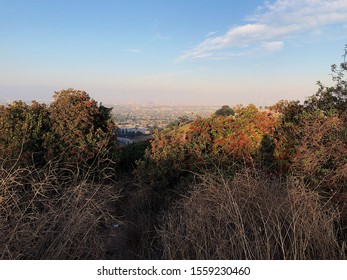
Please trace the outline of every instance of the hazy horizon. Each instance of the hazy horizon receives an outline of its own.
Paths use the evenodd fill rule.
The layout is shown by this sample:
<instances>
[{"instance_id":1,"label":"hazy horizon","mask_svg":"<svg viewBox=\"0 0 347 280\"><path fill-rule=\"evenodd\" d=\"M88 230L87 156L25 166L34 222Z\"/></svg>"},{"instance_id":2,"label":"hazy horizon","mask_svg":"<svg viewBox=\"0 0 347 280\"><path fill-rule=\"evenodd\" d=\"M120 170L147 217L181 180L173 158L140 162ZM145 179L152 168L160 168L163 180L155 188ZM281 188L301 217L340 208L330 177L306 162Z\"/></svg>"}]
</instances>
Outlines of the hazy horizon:
<instances>
[{"instance_id":1,"label":"hazy horizon","mask_svg":"<svg viewBox=\"0 0 347 280\"><path fill-rule=\"evenodd\" d=\"M259 94L252 99L247 100L242 94L234 94L230 94L229 98L225 97L217 100L209 100L209 95L208 93L198 99L191 99L191 96L185 92L170 92L166 94L162 94L161 92L149 91L144 91L132 92L133 97L129 98L129 91L125 91L116 93L109 93L106 98L101 94L81 88L76 88L74 89L85 90L91 97L97 101L107 105L161 105L159 106L171 105L184 106L182 105L193 106L217 106L228 105L233 106L239 104L254 104L258 106L267 106L275 104L278 100L298 100L303 102L305 97L312 95L316 92L317 86L315 85L310 93L302 97L297 95L293 95L287 98L284 94L275 95L267 99ZM63 88L42 86L18 87L0 87L0 92L5 95L0 94L0 103L9 103L20 100L29 104L34 100L38 102L48 104L53 101L53 92L61 90L70 88L68 87ZM211 93L210 95L216 97L216 93ZM4 99L3 96L9 97ZM111 95L115 98L110 98Z\"/></svg>"},{"instance_id":2,"label":"hazy horizon","mask_svg":"<svg viewBox=\"0 0 347 280\"><path fill-rule=\"evenodd\" d=\"M85 90L93 98L105 104L125 104L230 105L252 103L261 106L270 105L282 99L301 100L317 91L316 81L321 80L325 85L330 83L330 65L341 63L344 46L347 42L347 0L277 0L267 1L255 0L249 1L207 0L175 1L145 0L87 1L20 1L0 1L0 102L15 100L50 102L55 91L70 88Z\"/></svg>"}]
</instances>

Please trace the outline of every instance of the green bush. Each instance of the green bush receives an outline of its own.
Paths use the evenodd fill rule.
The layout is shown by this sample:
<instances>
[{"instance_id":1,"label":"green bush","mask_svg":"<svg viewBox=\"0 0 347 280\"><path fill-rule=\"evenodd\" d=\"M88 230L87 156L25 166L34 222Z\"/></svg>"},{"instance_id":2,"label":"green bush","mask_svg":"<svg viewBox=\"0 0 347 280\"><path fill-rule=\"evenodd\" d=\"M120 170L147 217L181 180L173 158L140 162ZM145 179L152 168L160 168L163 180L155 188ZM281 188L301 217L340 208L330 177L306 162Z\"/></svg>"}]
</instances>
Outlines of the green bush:
<instances>
[{"instance_id":1,"label":"green bush","mask_svg":"<svg viewBox=\"0 0 347 280\"><path fill-rule=\"evenodd\" d=\"M49 112L45 104L40 104L34 101L29 105L21 101L17 101L7 106L1 105L0 108L0 157L5 158L15 159L22 164L27 164L36 163L43 164L44 158L46 151L43 147L45 139L51 128L51 122Z\"/></svg>"},{"instance_id":2,"label":"green bush","mask_svg":"<svg viewBox=\"0 0 347 280\"><path fill-rule=\"evenodd\" d=\"M18 163L26 165L35 164L43 164L55 158L60 158L66 161L92 161L97 157L113 156L116 147L115 124L111 114L111 109L105 107L97 104L95 100L91 99L87 93L83 91L68 89L55 93L53 102L48 106L44 104L40 104L34 101L29 105L21 101L17 101L7 106L3 105L0 106L0 157L5 158L16 159Z\"/></svg>"},{"instance_id":3,"label":"green bush","mask_svg":"<svg viewBox=\"0 0 347 280\"><path fill-rule=\"evenodd\" d=\"M50 131L45 140L45 148L47 149L48 157L62 156L66 160L82 161L92 159L101 154L109 153L115 149L116 143L115 129L116 127L111 115L111 109L105 107L97 104L95 100L90 98L86 92L72 89L56 92L54 96L54 100L49 107L52 126Z\"/></svg>"}]
</instances>

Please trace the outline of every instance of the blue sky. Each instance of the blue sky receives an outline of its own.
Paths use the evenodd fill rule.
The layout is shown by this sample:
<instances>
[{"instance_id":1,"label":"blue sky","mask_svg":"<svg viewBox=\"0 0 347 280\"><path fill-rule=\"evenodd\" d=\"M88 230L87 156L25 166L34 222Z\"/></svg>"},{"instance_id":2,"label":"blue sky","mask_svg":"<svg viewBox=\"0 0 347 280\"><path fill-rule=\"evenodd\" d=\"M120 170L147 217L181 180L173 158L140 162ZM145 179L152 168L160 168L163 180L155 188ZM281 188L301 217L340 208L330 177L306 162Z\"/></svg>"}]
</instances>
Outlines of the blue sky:
<instances>
[{"instance_id":1,"label":"blue sky","mask_svg":"<svg viewBox=\"0 0 347 280\"><path fill-rule=\"evenodd\" d=\"M234 105L240 103L246 104L269 105L281 99L303 99L317 91L316 81L330 82L330 64L341 62L344 46L347 42L347 0L275 0L271 1L243 0L238 1L222 0L90 0L80 1L0 0L0 101L22 99L49 102L54 91L71 87L85 90L95 99L104 103L162 103L220 105L225 104Z\"/></svg>"}]
</instances>

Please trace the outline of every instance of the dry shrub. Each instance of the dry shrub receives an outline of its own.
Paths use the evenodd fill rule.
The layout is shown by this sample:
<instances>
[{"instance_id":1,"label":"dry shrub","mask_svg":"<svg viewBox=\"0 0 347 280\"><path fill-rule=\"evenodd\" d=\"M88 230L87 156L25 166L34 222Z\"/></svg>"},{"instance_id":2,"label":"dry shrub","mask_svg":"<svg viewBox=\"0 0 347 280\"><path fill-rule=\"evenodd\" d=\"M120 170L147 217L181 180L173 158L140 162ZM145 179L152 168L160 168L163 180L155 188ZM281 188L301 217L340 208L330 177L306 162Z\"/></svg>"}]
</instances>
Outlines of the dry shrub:
<instances>
[{"instance_id":1,"label":"dry shrub","mask_svg":"<svg viewBox=\"0 0 347 280\"><path fill-rule=\"evenodd\" d=\"M317 190L333 200L338 206L343 213L344 218L347 222L347 146L346 129L345 125L340 118L333 116L325 116L321 114L313 114L302 120L302 133L300 143L297 148L296 154L293 160L292 168L295 173L305 179L310 189Z\"/></svg>"},{"instance_id":2,"label":"dry shrub","mask_svg":"<svg viewBox=\"0 0 347 280\"><path fill-rule=\"evenodd\" d=\"M302 134L299 146L297 148L297 153L293 160L293 168L301 172L306 178L311 178L312 184L319 182L321 188L328 185L331 190L341 190L342 185L340 183L343 181L347 181L347 164L346 160L347 150L347 146L346 139L343 139L343 135L344 123L337 117L328 117L320 115L314 115L306 119L302 120Z\"/></svg>"},{"instance_id":3,"label":"dry shrub","mask_svg":"<svg viewBox=\"0 0 347 280\"><path fill-rule=\"evenodd\" d=\"M25 167L20 167L8 160L1 160L0 175L0 259L105 259L109 230L118 220L113 212L114 204L119 198L119 188L110 184L103 184L100 178L96 181L94 171L91 167L63 164L59 162L50 162L39 170L33 166Z\"/></svg>"},{"instance_id":4,"label":"dry shrub","mask_svg":"<svg viewBox=\"0 0 347 280\"><path fill-rule=\"evenodd\" d=\"M162 241L164 252L164 257L168 259L268 259L338 259L346 257L343 246L337 242L334 223L338 218L338 213L327 204L322 202L317 192L307 190L303 182L292 177L283 181L263 176L259 171L242 170L231 179L219 174L215 175L207 173L199 176L199 182L195 184L190 194L180 200L163 219L162 225L158 233Z\"/></svg>"}]
</instances>

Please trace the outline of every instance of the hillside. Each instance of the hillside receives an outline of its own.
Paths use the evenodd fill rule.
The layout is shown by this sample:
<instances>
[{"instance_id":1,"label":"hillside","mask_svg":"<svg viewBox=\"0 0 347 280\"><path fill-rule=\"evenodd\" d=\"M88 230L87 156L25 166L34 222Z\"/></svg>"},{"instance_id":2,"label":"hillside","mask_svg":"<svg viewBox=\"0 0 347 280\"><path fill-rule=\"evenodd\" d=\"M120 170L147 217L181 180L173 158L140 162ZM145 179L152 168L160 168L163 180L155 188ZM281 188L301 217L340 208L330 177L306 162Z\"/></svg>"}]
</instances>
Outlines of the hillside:
<instances>
[{"instance_id":1,"label":"hillside","mask_svg":"<svg viewBox=\"0 0 347 280\"><path fill-rule=\"evenodd\" d=\"M0 107L0 259L269 259L347 259L347 82L344 75L347 70L346 61L338 67L333 67L333 86L319 85L317 93L306 99L304 105L297 101L281 101L262 110L251 104L231 107L224 106L209 117L199 117L193 121L182 118L162 131L154 134L153 139L122 146L117 145L116 126L110 108L104 107L83 91L71 89L56 92L52 104L14 102Z\"/></svg>"}]
</instances>

